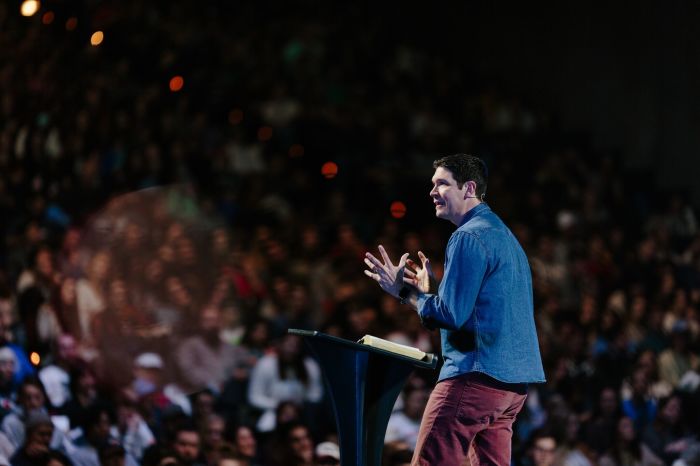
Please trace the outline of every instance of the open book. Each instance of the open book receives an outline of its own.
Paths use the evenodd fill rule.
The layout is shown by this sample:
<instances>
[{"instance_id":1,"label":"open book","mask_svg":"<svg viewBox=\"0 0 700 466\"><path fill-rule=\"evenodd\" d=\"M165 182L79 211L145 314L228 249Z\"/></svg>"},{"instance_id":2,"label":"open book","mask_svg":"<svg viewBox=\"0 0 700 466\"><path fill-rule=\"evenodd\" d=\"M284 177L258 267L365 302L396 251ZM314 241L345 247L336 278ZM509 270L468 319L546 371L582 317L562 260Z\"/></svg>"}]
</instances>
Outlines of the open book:
<instances>
[{"instance_id":1,"label":"open book","mask_svg":"<svg viewBox=\"0 0 700 466\"><path fill-rule=\"evenodd\" d=\"M427 354L417 348L396 343L370 335L366 335L358 341L358 343L367 345L386 351L398 354L418 360L424 360Z\"/></svg>"}]
</instances>

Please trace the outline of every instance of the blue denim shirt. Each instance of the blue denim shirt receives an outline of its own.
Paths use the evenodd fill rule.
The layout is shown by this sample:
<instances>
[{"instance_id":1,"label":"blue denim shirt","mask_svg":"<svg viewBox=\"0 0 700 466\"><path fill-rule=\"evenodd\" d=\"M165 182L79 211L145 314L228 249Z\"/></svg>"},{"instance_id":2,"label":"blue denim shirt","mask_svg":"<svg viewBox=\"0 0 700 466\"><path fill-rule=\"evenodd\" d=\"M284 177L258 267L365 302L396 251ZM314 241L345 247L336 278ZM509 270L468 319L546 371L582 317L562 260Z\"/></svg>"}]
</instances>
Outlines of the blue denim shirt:
<instances>
[{"instance_id":1,"label":"blue denim shirt","mask_svg":"<svg viewBox=\"0 0 700 466\"><path fill-rule=\"evenodd\" d=\"M471 372L482 372L500 381L510 383L533 383L545 381L534 320L531 272L525 253L515 237L502 221L486 204L482 203L470 210L465 216L460 227L453 233L447 245L444 276L437 294L418 294L418 313L426 325L440 328L444 363L439 376L440 380Z\"/></svg>"}]
</instances>

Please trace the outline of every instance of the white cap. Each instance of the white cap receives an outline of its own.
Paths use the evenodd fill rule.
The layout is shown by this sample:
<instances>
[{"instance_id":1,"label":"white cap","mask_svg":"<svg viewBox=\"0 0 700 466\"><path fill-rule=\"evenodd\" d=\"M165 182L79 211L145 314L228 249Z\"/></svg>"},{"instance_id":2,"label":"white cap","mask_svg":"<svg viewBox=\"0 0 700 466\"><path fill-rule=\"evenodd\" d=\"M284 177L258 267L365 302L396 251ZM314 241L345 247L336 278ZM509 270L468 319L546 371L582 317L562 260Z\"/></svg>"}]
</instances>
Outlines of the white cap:
<instances>
[{"instance_id":1,"label":"white cap","mask_svg":"<svg viewBox=\"0 0 700 466\"><path fill-rule=\"evenodd\" d=\"M17 361L14 351L8 346L3 346L5 347L0 348L0 361L11 361L16 363Z\"/></svg>"},{"instance_id":2,"label":"white cap","mask_svg":"<svg viewBox=\"0 0 700 466\"><path fill-rule=\"evenodd\" d=\"M164 369L164 364L162 358L158 354L150 352L140 354L135 360L134 363L136 367L147 369Z\"/></svg>"},{"instance_id":3,"label":"white cap","mask_svg":"<svg viewBox=\"0 0 700 466\"><path fill-rule=\"evenodd\" d=\"M340 461L340 455L339 446L332 442L323 442L318 444L315 450L316 457L319 458L329 457Z\"/></svg>"}]
</instances>

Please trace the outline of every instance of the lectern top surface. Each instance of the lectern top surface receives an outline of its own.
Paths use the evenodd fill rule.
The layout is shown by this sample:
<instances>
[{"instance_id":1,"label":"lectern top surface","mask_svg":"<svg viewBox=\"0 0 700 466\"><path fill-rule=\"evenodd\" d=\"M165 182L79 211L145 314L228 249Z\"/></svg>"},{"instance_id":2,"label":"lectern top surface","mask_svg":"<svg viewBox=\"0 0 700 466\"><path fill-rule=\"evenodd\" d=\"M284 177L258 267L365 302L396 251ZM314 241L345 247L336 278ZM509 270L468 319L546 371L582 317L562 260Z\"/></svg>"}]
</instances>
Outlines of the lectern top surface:
<instances>
[{"instance_id":1,"label":"lectern top surface","mask_svg":"<svg viewBox=\"0 0 700 466\"><path fill-rule=\"evenodd\" d=\"M430 353L427 354L424 360L419 360L388 351L378 348L358 343L320 332L311 330L295 329L288 329L289 334L297 335L303 337L308 338L325 340L333 343L351 348L357 351L361 351L368 352L398 359L412 364L420 368L431 369L435 369L437 365L437 355Z\"/></svg>"}]
</instances>

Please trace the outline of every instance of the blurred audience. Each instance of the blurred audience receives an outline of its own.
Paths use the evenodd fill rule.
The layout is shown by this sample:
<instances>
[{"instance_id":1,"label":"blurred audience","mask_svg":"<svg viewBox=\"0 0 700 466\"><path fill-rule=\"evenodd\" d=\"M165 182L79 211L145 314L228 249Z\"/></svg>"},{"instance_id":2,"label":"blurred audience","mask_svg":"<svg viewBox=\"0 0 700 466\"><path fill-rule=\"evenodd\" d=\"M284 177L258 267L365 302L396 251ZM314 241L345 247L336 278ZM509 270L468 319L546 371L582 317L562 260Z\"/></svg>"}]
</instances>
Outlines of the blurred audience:
<instances>
[{"instance_id":1,"label":"blurred audience","mask_svg":"<svg viewBox=\"0 0 700 466\"><path fill-rule=\"evenodd\" d=\"M528 254L532 268L535 314L548 383L530 386L526 407L514 428L514 465L697 465L700 422L694 414L700 407L700 230L697 208L682 191L653 186L654 172L626 167L619 157L599 150L583 136L567 134L548 111L490 81L482 83L454 47L431 48L430 41L387 41L385 22L350 5L342 22L327 23L289 4L273 19L259 5L230 2L97 2L42 2L38 15L22 18L12 2L0 4L0 330L0 460L14 458L17 464L206 464L254 466L336 464L335 428L317 364L287 327L315 329L354 340L369 333L435 352L440 338L422 327L415 313L376 290L361 273L366 245L382 243L389 251L427 252L439 281L449 229L432 220L425 185L433 159L456 150L477 153L492 167L487 200L512 228ZM408 465L420 414L436 374L418 372L388 425L385 465ZM408 208L402 217L388 207L398 199ZM104 31L104 43L89 46L91 33ZM320 170L330 160L336 168Z\"/></svg>"}]
</instances>

